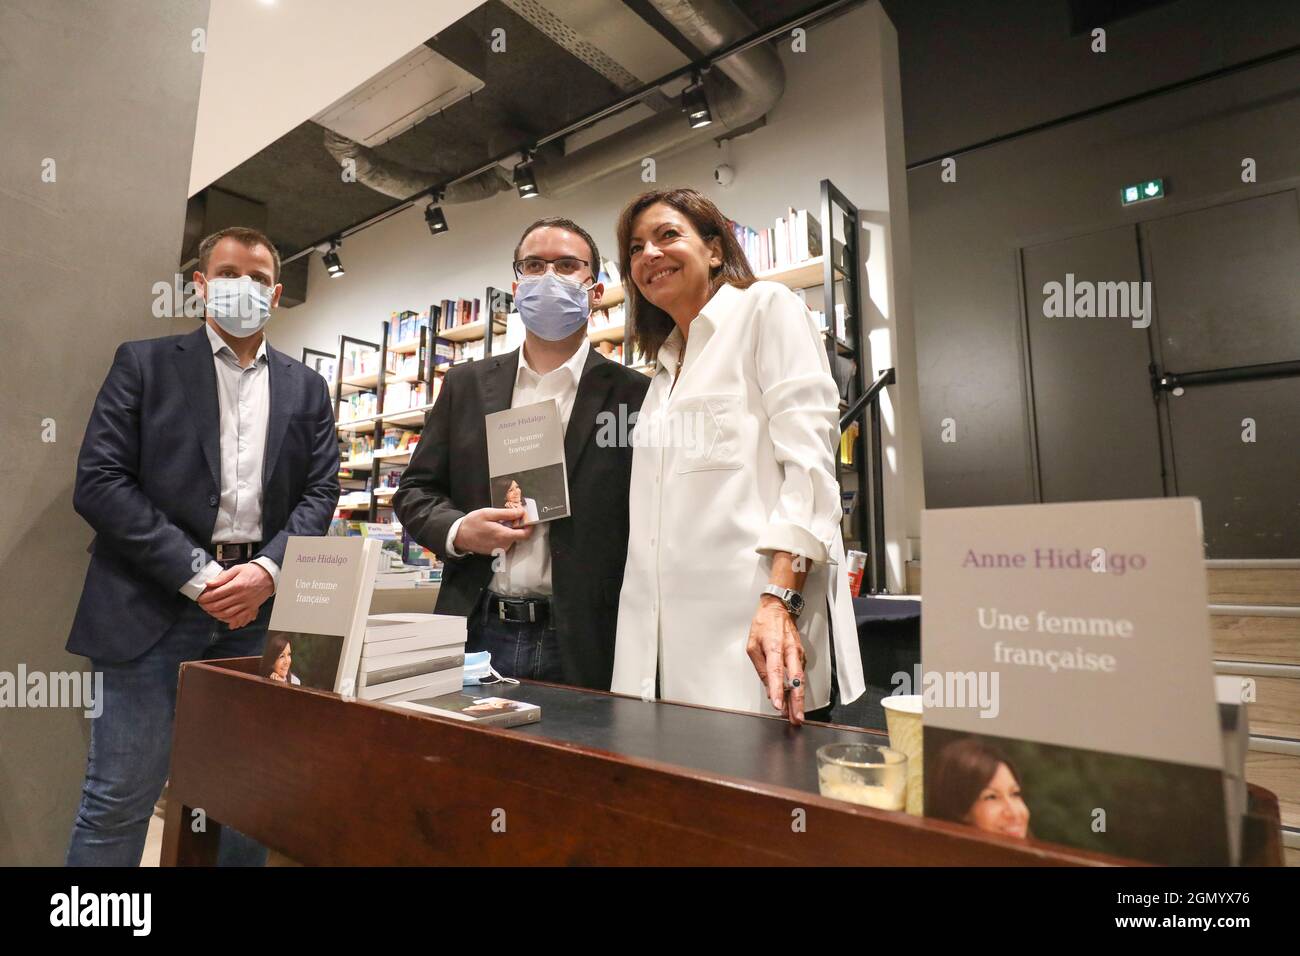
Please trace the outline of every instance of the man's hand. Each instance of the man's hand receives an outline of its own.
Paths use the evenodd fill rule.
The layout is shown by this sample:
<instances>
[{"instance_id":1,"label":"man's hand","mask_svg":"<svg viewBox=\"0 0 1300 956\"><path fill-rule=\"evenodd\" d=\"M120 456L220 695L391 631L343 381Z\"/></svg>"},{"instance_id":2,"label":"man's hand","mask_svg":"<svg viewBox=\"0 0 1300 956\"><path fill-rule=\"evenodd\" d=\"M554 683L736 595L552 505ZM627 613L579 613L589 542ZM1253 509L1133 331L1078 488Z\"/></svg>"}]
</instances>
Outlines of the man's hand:
<instances>
[{"instance_id":1,"label":"man's hand","mask_svg":"<svg viewBox=\"0 0 1300 956\"><path fill-rule=\"evenodd\" d=\"M249 562L226 569L207 583L204 593L198 597L198 604L209 614L234 629L245 626L254 620L262 604L274 594L275 586L270 574L260 564Z\"/></svg>"},{"instance_id":2,"label":"man's hand","mask_svg":"<svg viewBox=\"0 0 1300 956\"><path fill-rule=\"evenodd\" d=\"M458 552L491 556L499 551L508 551L516 541L527 539L531 536L534 527L513 527L526 519L526 513L522 507L510 508L483 508L468 513L459 525L453 545Z\"/></svg>"}]
</instances>

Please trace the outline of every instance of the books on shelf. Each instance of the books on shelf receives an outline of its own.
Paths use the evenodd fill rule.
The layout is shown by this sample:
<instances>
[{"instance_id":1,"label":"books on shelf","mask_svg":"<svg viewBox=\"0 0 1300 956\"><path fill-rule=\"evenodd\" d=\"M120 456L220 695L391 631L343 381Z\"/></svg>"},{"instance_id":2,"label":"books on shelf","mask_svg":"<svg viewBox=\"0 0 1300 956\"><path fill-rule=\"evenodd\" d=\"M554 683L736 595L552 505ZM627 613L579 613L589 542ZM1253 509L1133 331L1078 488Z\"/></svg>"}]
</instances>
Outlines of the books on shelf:
<instances>
[{"instance_id":1,"label":"books on shelf","mask_svg":"<svg viewBox=\"0 0 1300 956\"><path fill-rule=\"evenodd\" d=\"M440 314L436 331L445 332L478 321L480 317L480 308L481 304L478 298L468 299L442 300L439 304Z\"/></svg>"},{"instance_id":2,"label":"books on shelf","mask_svg":"<svg viewBox=\"0 0 1300 956\"><path fill-rule=\"evenodd\" d=\"M339 406L339 423L345 423L373 417L378 413L378 397L375 391L361 391L342 397Z\"/></svg>"},{"instance_id":3,"label":"books on shelf","mask_svg":"<svg viewBox=\"0 0 1300 956\"><path fill-rule=\"evenodd\" d=\"M390 347L404 346L418 341L421 328L430 329L430 320L428 312L419 313L409 310L391 313L389 330L390 338Z\"/></svg>"},{"instance_id":4,"label":"books on shelf","mask_svg":"<svg viewBox=\"0 0 1300 956\"><path fill-rule=\"evenodd\" d=\"M352 465L364 464L369 460L373 452L373 440L371 436L366 434L352 436L347 442L347 459Z\"/></svg>"},{"instance_id":5,"label":"books on shelf","mask_svg":"<svg viewBox=\"0 0 1300 956\"><path fill-rule=\"evenodd\" d=\"M440 382L394 382L385 386L383 414L391 414L431 404L437 392Z\"/></svg>"},{"instance_id":6,"label":"books on shelf","mask_svg":"<svg viewBox=\"0 0 1300 956\"><path fill-rule=\"evenodd\" d=\"M407 451L413 452L419 440L420 432L408 428L398 427L385 427L383 430L381 451L386 454L394 454ZM370 436L365 436L368 440Z\"/></svg>"},{"instance_id":7,"label":"books on shelf","mask_svg":"<svg viewBox=\"0 0 1300 956\"><path fill-rule=\"evenodd\" d=\"M486 339L477 339L470 341L453 343L453 358L452 365L482 359L485 355ZM493 336L492 345L492 351L494 355L508 350L506 346L506 337L504 333L498 333Z\"/></svg>"},{"instance_id":8,"label":"books on shelf","mask_svg":"<svg viewBox=\"0 0 1300 956\"><path fill-rule=\"evenodd\" d=\"M816 257L822 254L821 225L806 209L796 210L788 207L786 216L775 220L772 227L758 230L730 221L733 233L749 261L752 271L760 272L789 267Z\"/></svg>"},{"instance_id":9,"label":"books on shelf","mask_svg":"<svg viewBox=\"0 0 1300 956\"><path fill-rule=\"evenodd\" d=\"M380 350L353 342L349 342L344 346L342 362L342 377L346 379L351 377L378 372L380 357Z\"/></svg>"}]
</instances>

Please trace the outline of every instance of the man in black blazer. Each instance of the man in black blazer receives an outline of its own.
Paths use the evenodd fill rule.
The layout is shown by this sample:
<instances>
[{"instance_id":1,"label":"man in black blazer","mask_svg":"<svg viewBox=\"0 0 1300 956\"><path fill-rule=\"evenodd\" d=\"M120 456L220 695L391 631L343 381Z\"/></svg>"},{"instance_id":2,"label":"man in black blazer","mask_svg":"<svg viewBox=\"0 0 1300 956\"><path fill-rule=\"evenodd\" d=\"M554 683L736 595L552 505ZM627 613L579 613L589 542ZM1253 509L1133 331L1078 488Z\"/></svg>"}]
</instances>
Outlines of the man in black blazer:
<instances>
[{"instance_id":1,"label":"man in black blazer","mask_svg":"<svg viewBox=\"0 0 1300 956\"><path fill-rule=\"evenodd\" d=\"M639 409L649 385L649 378L603 356L587 342L587 317L603 295L597 246L585 230L568 219L551 218L529 225L515 250L515 304L527 329L523 348L449 369L394 499L394 509L407 532L445 561L436 612L468 617L467 652L490 651L494 668L504 676L536 679L607 690L611 680L618 606L628 539L628 500L632 447L621 429ZM485 415L554 398L563 419L570 516L524 527L524 508L491 508Z\"/></svg>"},{"instance_id":2,"label":"man in black blazer","mask_svg":"<svg viewBox=\"0 0 1300 956\"><path fill-rule=\"evenodd\" d=\"M269 346L261 330L280 295L278 252L265 236L252 229L230 228L204 239L194 283L203 300L206 324L189 334L121 344L95 403L79 454L73 506L95 531L90 563L66 650L89 657L103 677L103 712L93 721L87 771L67 859L69 865L139 865L151 813L168 773L178 670L182 661L262 654L275 586L289 536L326 533L339 497L337 435L327 384L319 374ZM257 862L264 851L247 840L223 835L222 862Z\"/></svg>"}]
</instances>

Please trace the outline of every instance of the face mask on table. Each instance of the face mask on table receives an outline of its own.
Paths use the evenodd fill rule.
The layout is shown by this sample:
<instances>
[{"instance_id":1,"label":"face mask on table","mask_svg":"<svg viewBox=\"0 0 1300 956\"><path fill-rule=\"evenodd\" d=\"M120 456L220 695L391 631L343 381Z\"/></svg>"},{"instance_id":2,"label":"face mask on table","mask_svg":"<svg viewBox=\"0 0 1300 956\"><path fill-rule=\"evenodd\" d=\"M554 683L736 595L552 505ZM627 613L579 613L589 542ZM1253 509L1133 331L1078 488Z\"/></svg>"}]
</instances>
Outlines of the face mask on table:
<instances>
[{"instance_id":1,"label":"face mask on table","mask_svg":"<svg viewBox=\"0 0 1300 956\"><path fill-rule=\"evenodd\" d=\"M241 338L253 335L263 328L269 318L271 291L247 275L239 278L218 278L206 280L206 314L213 318L222 329L234 336Z\"/></svg>"},{"instance_id":2,"label":"face mask on table","mask_svg":"<svg viewBox=\"0 0 1300 956\"><path fill-rule=\"evenodd\" d=\"M586 326L590 312L590 302L587 289L577 280L560 276L552 271L548 271L541 276L526 276L518 281L515 293L515 305L527 330L548 341L558 341L568 337Z\"/></svg>"},{"instance_id":3,"label":"face mask on table","mask_svg":"<svg viewBox=\"0 0 1300 956\"><path fill-rule=\"evenodd\" d=\"M513 684L519 684L518 680L511 678L505 678L491 667L491 655L488 651L465 653L463 677L463 686L468 685L490 684L499 682Z\"/></svg>"}]
</instances>

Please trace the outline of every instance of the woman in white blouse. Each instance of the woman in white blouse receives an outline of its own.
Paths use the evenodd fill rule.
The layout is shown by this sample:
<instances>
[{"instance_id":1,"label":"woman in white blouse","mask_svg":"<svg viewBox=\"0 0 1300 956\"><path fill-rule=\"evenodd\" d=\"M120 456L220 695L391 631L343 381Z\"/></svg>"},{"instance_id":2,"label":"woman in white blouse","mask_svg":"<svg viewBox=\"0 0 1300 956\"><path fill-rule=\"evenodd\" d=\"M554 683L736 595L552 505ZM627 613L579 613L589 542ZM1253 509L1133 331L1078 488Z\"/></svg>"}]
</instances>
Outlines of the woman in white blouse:
<instances>
[{"instance_id":1,"label":"woman in white blouse","mask_svg":"<svg viewBox=\"0 0 1300 956\"><path fill-rule=\"evenodd\" d=\"M621 265L633 333L643 354L657 359L654 377L633 431L629 548L619 611L612 691L755 712L771 707L796 724L830 703L833 652L841 702L855 700L865 688L840 533L841 503L833 456L838 446L838 398L822 339L802 301L784 285L755 279L727 221L714 204L692 189L650 192L629 203L617 223Z\"/></svg>"}]
</instances>

